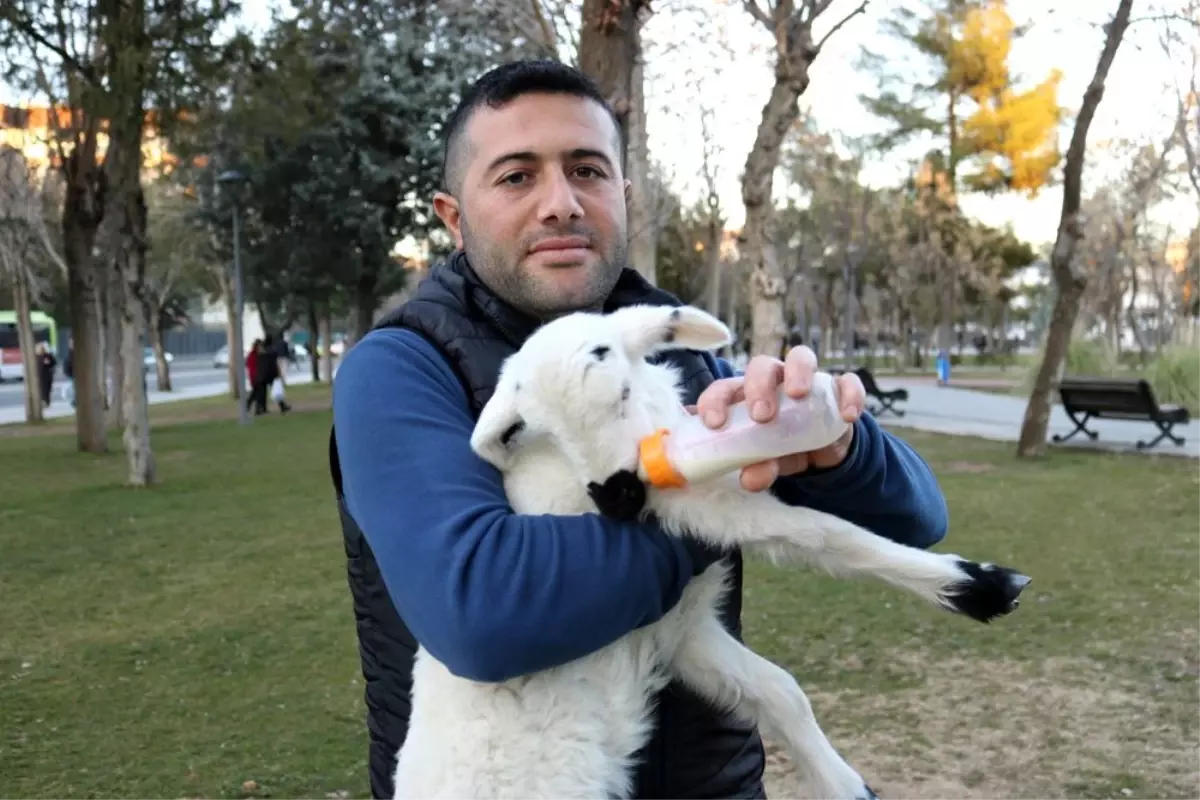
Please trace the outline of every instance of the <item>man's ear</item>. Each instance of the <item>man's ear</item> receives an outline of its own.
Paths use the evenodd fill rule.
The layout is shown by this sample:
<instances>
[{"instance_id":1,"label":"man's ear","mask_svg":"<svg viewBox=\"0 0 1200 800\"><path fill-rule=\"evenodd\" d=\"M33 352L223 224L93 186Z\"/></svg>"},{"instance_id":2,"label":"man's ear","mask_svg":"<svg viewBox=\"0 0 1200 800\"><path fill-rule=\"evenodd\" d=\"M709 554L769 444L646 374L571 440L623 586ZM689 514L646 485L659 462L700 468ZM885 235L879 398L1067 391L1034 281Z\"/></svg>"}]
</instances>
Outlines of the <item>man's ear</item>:
<instances>
[{"instance_id":1,"label":"man's ear","mask_svg":"<svg viewBox=\"0 0 1200 800\"><path fill-rule=\"evenodd\" d=\"M715 317L695 307L647 306L628 306L610 314L618 326L630 358L643 358L665 349L681 348L697 350L716 350L731 343L732 338L728 327Z\"/></svg>"},{"instance_id":2,"label":"man's ear","mask_svg":"<svg viewBox=\"0 0 1200 800\"><path fill-rule=\"evenodd\" d=\"M506 468L520 432L524 429L524 422L519 415L516 404L518 385L515 381L507 381L502 376L492 397L484 406L471 436L470 443L473 450L479 457L501 470Z\"/></svg>"},{"instance_id":3,"label":"man's ear","mask_svg":"<svg viewBox=\"0 0 1200 800\"><path fill-rule=\"evenodd\" d=\"M434 193L433 200L434 211L454 238L456 249L463 249L463 242L461 232L461 212L458 200L450 194L441 191Z\"/></svg>"}]
</instances>

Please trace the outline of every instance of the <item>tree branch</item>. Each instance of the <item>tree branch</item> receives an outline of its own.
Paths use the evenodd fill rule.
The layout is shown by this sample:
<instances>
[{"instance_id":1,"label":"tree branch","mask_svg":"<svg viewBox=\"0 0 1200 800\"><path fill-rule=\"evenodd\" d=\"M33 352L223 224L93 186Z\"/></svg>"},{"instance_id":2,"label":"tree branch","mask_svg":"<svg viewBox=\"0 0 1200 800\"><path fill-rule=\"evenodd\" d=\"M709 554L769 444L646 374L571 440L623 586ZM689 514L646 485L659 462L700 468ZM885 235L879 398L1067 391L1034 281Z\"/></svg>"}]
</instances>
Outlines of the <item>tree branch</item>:
<instances>
[{"instance_id":1,"label":"tree branch","mask_svg":"<svg viewBox=\"0 0 1200 800\"><path fill-rule=\"evenodd\" d=\"M868 0L863 0L857 7L838 22L826 33L816 45L815 50L819 53L827 41L842 27L854 17L864 12L868 4Z\"/></svg>"},{"instance_id":2,"label":"tree branch","mask_svg":"<svg viewBox=\"0 0 1200 800\"><path fill-rule=\"evenodd\" d=\"M757 0L743 0L743 4L746 10L753 18L761 23L771 30L774 30L774 23L771 16L758 4Z\"/></svg>"},{"instance_id":3,"label":"tree branch","mask_svg":"<svg viewBox=\"0 0 1200 800\"><path fill-rule=\"evenodd\" d=\"M30 20L23 18L19 18L14 15L8 19L12 25L29 39L46 48L60 58L67 69L75 72L93 86L99 88L100 84L99 78L91 65L80 61L66 50L65 47L56 45L46 38Z\"/></svg>"}]
</instances>

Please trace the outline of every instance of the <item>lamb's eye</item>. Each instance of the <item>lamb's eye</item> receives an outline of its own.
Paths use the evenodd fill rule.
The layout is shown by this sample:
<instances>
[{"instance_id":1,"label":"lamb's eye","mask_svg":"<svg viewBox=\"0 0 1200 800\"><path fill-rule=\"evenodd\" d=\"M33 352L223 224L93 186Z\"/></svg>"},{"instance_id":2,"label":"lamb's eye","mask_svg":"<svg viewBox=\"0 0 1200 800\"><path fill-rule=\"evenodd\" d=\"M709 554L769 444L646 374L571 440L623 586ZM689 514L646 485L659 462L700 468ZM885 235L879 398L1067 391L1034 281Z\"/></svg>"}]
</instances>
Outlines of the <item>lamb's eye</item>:
<instances>
[{"instance_id":1,"label":"lamb's eye","mask_svg":"<svg viewBox=\"0 0 1200 800\"><path fill-rule=\"evenodd\" d=\"M597 360L602 362L612 349L607 346L598 346L591 350L591 355Z\"/></svg>"},{"instance_id":2,"label":"lamb's eye","mask_svg":"<svg viewBox=\"0 0 1200 800\"><path fill-rule=\"evenodd\" d=\"M501 436L501 442L505 447L509 446L515 437L524 430L526 424L522 421L518 421L509 427Z\"/></svg>"}]
</instances>

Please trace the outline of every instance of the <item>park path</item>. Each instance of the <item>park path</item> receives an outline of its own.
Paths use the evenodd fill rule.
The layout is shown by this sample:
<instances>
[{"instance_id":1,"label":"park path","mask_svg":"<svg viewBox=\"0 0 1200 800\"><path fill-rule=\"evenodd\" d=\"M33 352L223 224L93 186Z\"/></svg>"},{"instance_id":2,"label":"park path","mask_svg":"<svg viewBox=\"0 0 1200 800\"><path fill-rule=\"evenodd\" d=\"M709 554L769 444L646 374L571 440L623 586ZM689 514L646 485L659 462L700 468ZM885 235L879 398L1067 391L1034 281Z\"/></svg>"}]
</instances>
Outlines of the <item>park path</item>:
<instances>
[{"instance_id":1,"label":"park path","mask_svg":"<svg viewBox=\"0 0 1200 800\"><path fill-rule=\"evenodd\" d=\"M909 401L896 404L907 412L902 419L885 413L879 421L887 426L906 427L940 433L974 436L1016 443L1026 406L1025 399L969 389L939 386L932 381L881 376L878 380L882 389L901 387L908 389ZM1116 420L1093 420L1087 425L1100 434L1094 443L1081 434L1067 443L1053 446L1120 452L1147 453L1200 459L1200 422L1193 419L1187 426L1175 426L1174 433L1186 440L1180 447L1165 439L1149 451L1138 451L1136 441L1153 439L1159 433L1153 424ZM1074 427L1060 405L1054 404L1048 434L1067 434Z\"/></svg>"}]
</instances>

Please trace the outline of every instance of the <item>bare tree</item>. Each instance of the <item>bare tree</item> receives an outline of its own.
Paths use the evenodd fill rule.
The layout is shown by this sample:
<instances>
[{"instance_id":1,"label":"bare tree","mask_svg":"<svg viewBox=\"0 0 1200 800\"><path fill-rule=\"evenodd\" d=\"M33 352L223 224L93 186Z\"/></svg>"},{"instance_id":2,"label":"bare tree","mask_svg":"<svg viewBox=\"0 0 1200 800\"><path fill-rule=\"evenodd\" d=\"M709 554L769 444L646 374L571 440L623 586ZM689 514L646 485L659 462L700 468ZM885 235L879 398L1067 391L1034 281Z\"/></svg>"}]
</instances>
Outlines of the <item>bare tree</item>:
<instances>
[{"instance_id":1,"label":"bare tree","mask_svg":"<svg viewBox=\"0 0 1200 800\"><path fill-rule=\"evenodd\" d=\"M865 0L841 19L819 40L814 39L813 24L832 4L834 0L764 0L743 0L744 8L771 33L775 41L774 85L763 109L754 144L746 160L742 180L742 197L745 210L745 223L742 235L743 255L751 269L750 287L753 351L758 354L781 355L787 329L783 306L787 291L787 282L770 233L774 176L784 138L799 116L797 101L809 85L809 69L827 40L850 19L866 8Z\"/></svg>"},{"instance_id":2,"label":"bare tree","mask_svg":"<svg viewBox=\"0 0 1200 800\"><path fill-rule=\"evenodd\" d=\"M655 265L657 232L648 144L647 119L644 92L644 56L640 32L650 11L650 0L583 0L578 54L579 68L595 80L616 112L625 142L624 175L632 184L628 215L629 263L651 282L655 282Z\"/></svg>"},{"instance_id":3,"label":"bare tree","mask_svg":"<svg viewBox=\"0 0 1200 800\"><path fill-rule=\"evenodd\" d=\"M195 203L182 189L169 181L160 179L148 185L149 217L145 282L146 314L151 346L155 356L157 387L159 391L172 391L170 372L163 341L164 325L171 304L179 299L181 288L197 289L201 275L210 270L224 270L223 265L212 265L207 246L207 231L194 222L193 214Z\"/></svg>"},{"instance_id":4,"label":"bare tree","mask_svg":"<svg viewBox=\"0 0 1200 800\"><path fill-rule=\"evenodd\" d=\"M102 125L97 110L102 105L104 93L97 61L100 53L99 19L88 5L77 3L48 5L22 0L0 5L0 49L15 81L48 99L51 151L63 174L65 191L62 212L63 253L67 268L71 326L74 343L75 407L77 446L82 451L100 453L108 451L104 416L103 363L100 351L100 292L103 279L93 261L93 246L103 209L103 173L98 156Z\"/></svg>"},{"instance_id":5,"label":"bare tree","mask_svg":"<svg viewBox=\"0 0 1200 800\"><path fill-rule=\"evenodd\" d=\"M1120 0L1114 16L1105 26L1105 41L1092 78L1085 92L1066 155L1063 178L1063 199L1058 231L1051 255L1051 266L1056 294L1043 356L1024 416L1017 447L1018 457L1031 457L1044 453L1051 406L1051 391L1065 361L1082 296L1087 287L1088 275L1074 255L1083 230L1079 216L1081 200L1082 179L1088 131L1104 93L1106 79L1128 26L1133 0Z\"/></svg>"},{"instance_id":6,"label":"bare tree","mask_svg":"<svg viewBox=\"0 0 1200 800\"><path fill-rule=\"evenodd\" d=\"M0 275L11 283L17 325L18 345L21 353L24 377L25 419L29 424L43 421L42 389L35 349L35 340L31 316L33 304L43 299L48 288L44 263L62 263L51 245L44 221L42 202L33 176L23 155L16 148L0 147Z\"/></svg>"},{"instance_id":7,"label":"bare tree","mask_svg":"<svg viewBox=\"0 0 1200 800\"><path fill-rule=\"evenodd\" d=\"M576 61L579 47L579 33L577 20L580 15L580 0L441 0L440 10L474 27L485 28L494 31L496 40L512 40L529 51L545 58L561 58L567 61Z\"/></svg>"},{"instance_id":8,"label":"bare tree","mask_svg":"<svg viewBox=\"0 0 1200 800\"><path fill-rule=\"evenodd\" d=\"M1198 210L1200 210L1200 45L1193 39L1189 48L1176 29L1169 24L1164 27L1161 43L1169 59L1180 59L1175 63L1183 63L1182 58L1176 55L1178 49L1187 48L1189 68L1186 86L1176 80L1177 115L1180 125L1180 145L1185 157L1186 176L1195 195ZM1184 16L1192 22L1192 32L1200 27L1200 0L1189 0ZM1193 247L1191 253L1193 262L1183 274L1200 275L1200 247ZM1192 299L1181 292L1180 316L1187 316L1187 306ZM1195 291L1195 286L1190 286L1189 291Z\"/></svg>"}]
</instances>

